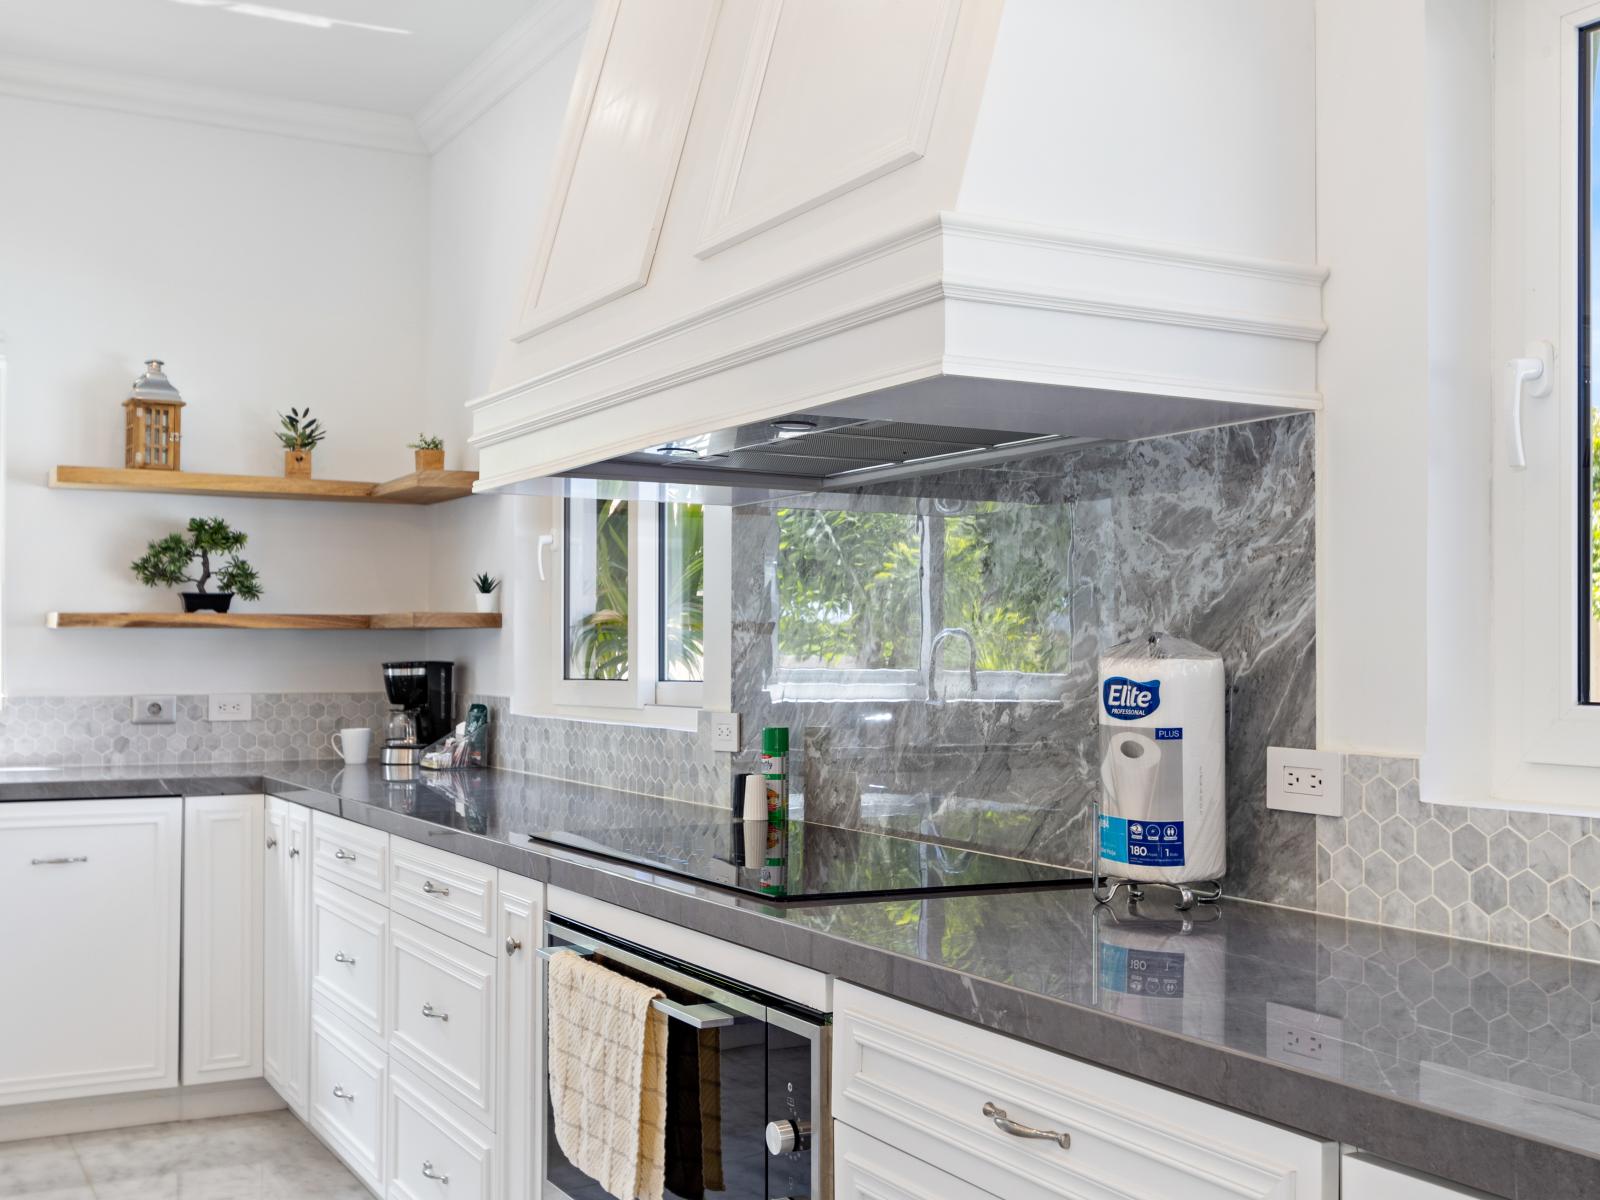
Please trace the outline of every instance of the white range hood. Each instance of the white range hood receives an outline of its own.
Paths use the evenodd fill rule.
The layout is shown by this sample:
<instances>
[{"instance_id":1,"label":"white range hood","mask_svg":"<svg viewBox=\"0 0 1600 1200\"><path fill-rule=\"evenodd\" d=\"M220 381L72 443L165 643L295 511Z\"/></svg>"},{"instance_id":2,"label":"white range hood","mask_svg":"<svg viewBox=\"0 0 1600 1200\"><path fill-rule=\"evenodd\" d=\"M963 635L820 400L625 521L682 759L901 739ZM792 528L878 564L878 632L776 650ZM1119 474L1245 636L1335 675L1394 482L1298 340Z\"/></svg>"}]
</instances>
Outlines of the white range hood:
<instances>
[{"instance_id":1,"label":"white range hood","mask_svg":"<svg viewBox=\"0 0 1600 1200\"><path fill-rule=\"evenodd\" d=\"M782 478L785 487L860 482L856 469L933 468L955 453L994 455L1034 448L1036 438L1135 438L1319 407L1314 366L1325 272L1314 265L1312 0L657 0L597 0L525 294L490 394L470 403L484 489L513 488L556 475L635 479Z\"/></svg>"}]
</instances>

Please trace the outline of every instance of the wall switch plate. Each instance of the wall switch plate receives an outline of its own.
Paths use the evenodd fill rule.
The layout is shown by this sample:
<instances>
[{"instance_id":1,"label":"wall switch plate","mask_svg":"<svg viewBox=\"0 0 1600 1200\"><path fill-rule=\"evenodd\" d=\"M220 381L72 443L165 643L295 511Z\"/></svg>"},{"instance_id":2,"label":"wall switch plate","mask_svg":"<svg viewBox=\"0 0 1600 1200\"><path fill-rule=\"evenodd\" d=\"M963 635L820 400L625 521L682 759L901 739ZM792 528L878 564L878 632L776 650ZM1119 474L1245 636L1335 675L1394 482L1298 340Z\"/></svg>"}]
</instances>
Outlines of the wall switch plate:
<instances>
[{"instance_id":1,"label":"wall switch plate","mask_svg":"<svg viewBox=\"0 0 1600 1200\"><path fill-rule=\"evenodd\" d=\"M1267 808L1329 816L1341 816L1343 811L1343 754L1336 752L1276 747L1269 747L1267 762Z\"/></svg>"},{"instance_id":2,"label":"wall switch plate","mask_svg":"<svg viewBox=\"0 0 1600 1200\"><path fill-rule=\"evenodd\" d=\"M176 697L172 695L143 695L132 697L131 723L136 724L171 724L177 721Z\"/></svg>"},{"instance_id":3,"label":"wall switch plate","mask_svg":"<svg viewBox=\"0 0 1600 1200\"><path fill-rule=\"evenodd\" d=\"M216 722L249 721L252 717L252 698L250 694L213 694L208 696L208 721Z\"/></svg>"},{"instance_id":4,"label":"wall switch plate","mask_svg":"<svg viewBox=\"0 0 1600 1200\"><path fill-rule=\"evenodd\" d=\"M713 751L736 753L740 750L740 718L738 713L719 713L711 713L711 741Z\"/></svg>"}]
</instances>

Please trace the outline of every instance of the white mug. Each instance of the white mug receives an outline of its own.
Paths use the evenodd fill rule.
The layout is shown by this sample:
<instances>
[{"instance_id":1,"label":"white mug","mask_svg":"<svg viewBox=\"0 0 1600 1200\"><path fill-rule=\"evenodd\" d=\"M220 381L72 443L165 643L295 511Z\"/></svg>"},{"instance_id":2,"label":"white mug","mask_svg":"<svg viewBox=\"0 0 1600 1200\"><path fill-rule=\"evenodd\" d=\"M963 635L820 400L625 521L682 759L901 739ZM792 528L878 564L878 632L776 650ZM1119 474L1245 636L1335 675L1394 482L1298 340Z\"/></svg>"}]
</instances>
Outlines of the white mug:
<instances>
[{"instance_id":1,"label":"white mug","mask_svg":"<svg viewBox=\"0 0 1600 1200\"><path fill-rule=\"evenodd\" d=\"M365 763L368 759L373 731L364 727L351 727L338 730L331 739L332 748L341 756L346 764L353 765Z\"/></svg>"}]
</instances>

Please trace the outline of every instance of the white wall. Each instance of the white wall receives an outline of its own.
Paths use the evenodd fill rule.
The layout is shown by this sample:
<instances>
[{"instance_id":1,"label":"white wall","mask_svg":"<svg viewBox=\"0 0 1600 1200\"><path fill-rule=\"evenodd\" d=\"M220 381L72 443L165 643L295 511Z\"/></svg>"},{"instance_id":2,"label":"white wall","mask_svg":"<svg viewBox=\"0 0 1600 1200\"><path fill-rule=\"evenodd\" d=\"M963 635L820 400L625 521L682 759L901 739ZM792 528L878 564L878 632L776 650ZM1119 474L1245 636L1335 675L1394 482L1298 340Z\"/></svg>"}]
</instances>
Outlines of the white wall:
<instances>
[{"instance_id":1,"label":"white wall","mask_svg":"<svg viewBox=\"0 0 1600 1200\"><path fill-rule=\"evenodd\" d=\"M518 304L582 41L582 23L526 81L433 155L430 186L427 381L428 428L447 438L447 464L476 469L476 452L466 444L470 426L464 402L489 391L491 375ZM532 506L529 498L490 496L439 506L432 511L432 567L436 603L446 607L470 604L470 576L485 570L503 580L502 608L509 614L515 601L514 525L518 506ZM510 619L501 632L435 633L428 637L428 654L455 660L463 689L508 696L512 689L513 632Z\"/></svg>"},{"instance_id":2,"label":"white wall","mask_svg":"<svg viewBox=\"0 0 1600 1200\"><path fill-rule=\"evenodd\" d=\"M139 587L127 567L149 541L196 515L221 515L251 534L248 556L265 579L261 611L367 611L426 607L430 591L424 559L430 517L416 509L53 491L42 486L52 464L121 465L123 398L144 357L162 355L185 398L183 464L186 469L279 474L283 460L272 434L278 410L309 404L331 429L314 462L318 476L380 480L409 470L408 441L423 419L428 162L422 158L73 106L0 98L0 328L10 366L4 592L6 689L17 695L149 691L376 689L378 661L421 651L421 638L400 634L344 634L46 630L45 613L54 609L175 609L178 598Z\"/></svg>"}]
</instances>

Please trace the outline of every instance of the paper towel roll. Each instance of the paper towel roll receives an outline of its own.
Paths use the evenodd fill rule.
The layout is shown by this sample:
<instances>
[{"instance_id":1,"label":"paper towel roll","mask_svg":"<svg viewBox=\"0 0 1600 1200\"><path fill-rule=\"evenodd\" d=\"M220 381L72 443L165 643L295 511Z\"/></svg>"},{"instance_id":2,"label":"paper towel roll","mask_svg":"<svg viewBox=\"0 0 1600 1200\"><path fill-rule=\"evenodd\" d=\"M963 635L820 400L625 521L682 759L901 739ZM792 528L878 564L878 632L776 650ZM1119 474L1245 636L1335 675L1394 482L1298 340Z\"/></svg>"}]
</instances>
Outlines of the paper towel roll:
<instances>
[{"instance_id":1,"label":"paper towel roll","mask_svg":"<svg viewBox=\"0 0 1600 1200\"><path fill-rule=\"evenodd\" d=\"M1148 736L1131 732L1122 732L1111 738L1110 763L1113 788L1117 799L1118 815L1130 819L1148 820L1154 815L1152 811L1161 757L1161 749L1158 743Z\"/></svg>"}]
</instances>

